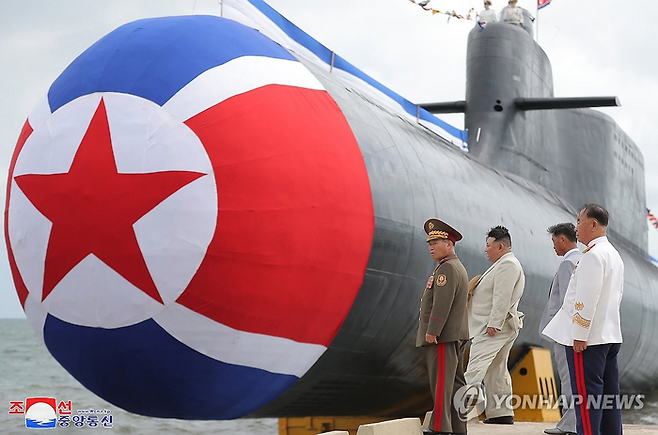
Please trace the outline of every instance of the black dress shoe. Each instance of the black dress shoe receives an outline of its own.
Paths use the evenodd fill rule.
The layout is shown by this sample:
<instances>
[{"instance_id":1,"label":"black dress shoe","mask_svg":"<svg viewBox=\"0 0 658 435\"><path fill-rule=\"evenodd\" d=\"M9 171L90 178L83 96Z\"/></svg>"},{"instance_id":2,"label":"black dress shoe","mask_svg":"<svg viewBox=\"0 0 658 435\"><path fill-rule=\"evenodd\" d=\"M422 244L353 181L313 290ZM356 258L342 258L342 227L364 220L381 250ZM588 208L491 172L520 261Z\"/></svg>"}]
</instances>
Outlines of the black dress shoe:
<instances>
[{"instance_id":1,"label":"black dress shoe","mask_svg":"<svg viewBox=\"0 0 658 435\"><path fill-rule=\"evenodd\" d=\"M544 433L550 435L576 435L576 433L574 432L564 431L558 428L552 428L544 430Z\"/></svg>"},{"instance_id":2,"label":"black dress shoe","mask_svg":"<svg viewBox=\"0 0 658 435\"><path fill-rule=\"evenodd\" d=\"M448 432L442 432L434 431L430 429L424 429L423 432L423 434L428 435L452 435Z\"/></svg>"},{"instance_id":3,"label":"black dress shoe","mask_svg":"<svg viewBox=\"0 0 658 435\"><path fill-rule=\"evenodd\" d=\"M486 424L506 424L510 425L514 424L514 420L513 416L500 416L502 417L497 417L485 419L484 422Z\"/></svg>"}]
</instances>

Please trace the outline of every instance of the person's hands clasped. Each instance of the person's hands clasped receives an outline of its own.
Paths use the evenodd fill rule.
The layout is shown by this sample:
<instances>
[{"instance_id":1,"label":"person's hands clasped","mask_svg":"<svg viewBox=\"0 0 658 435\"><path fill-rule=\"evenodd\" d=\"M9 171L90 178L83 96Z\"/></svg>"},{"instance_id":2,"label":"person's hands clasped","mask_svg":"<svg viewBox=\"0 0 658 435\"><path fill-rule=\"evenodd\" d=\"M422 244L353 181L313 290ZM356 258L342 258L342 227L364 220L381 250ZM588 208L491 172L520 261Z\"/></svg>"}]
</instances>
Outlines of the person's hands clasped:
<instances>
[{"instance_id":1,"label":"person's hands clasped","mask_svg":"<svg viewBox=\"0 0 658 435\"><path fill-rule=\"evenodd\" d=\"M578 353L583 351L586 350L587 346L587 341L574 340L573 347L574 351Z\"/></svg>"}]
</instances>

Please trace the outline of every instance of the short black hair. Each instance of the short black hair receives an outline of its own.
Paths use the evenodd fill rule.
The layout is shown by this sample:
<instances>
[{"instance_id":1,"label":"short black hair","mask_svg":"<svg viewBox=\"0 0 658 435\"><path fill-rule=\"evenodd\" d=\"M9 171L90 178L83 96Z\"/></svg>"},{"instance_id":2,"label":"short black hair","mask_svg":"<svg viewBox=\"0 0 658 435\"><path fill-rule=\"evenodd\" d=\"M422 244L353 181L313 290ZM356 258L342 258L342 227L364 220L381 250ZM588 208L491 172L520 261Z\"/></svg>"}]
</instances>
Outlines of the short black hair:
<instances>
[{"instance_id":1,"label":"short black hair","mask_svg":"<svg viewBox=\"0 0 658 435\"><path fill-rule=\"evenodd\" d=\"M597 204L589 203L591 204L586 204L581 207L581 211L585 211L586 217L596 219L600 225L607 227L609 220L609 214L607 210L601 206Z\"/></svg>"},{"instance_id":2,"label":"short black hair","mask_svg":"<svg viewBox=\"0 0 658 435\"><path fill-rule=\"evenodd\" d=\"M511 236L507 228L499 225L491 228L487 234L487 238L492 238L496 241L501 241L506 247L511 247Z\"/></svg>"},{"instance_id":3,"label":"short black hair","mask_svg":"<svg viewBox=\"0 0 658 435\"><path fill-rule=\"evenodd\" d=\"M546 230L554 236L564 235L569 241L573 242L577 242L575 230L575 227L573 223L561 223L551 226Z\"/></svg>"}]
</instances>

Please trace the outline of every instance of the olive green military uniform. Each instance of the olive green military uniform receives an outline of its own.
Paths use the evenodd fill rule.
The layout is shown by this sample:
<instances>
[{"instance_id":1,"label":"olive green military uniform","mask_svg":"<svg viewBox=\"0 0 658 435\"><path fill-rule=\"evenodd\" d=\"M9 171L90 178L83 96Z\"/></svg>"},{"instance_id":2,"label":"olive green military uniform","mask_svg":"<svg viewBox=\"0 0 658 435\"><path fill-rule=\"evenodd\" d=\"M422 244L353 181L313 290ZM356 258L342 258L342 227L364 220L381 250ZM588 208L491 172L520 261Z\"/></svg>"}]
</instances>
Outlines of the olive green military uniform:
<instances>
[{"instance_id":1,"label":"olive green military uniform","mask_svg":"<svg viewBox=\"0 0 658 435\"><path fill-rule=\"evenodd\" d=\"M421 300L419 326L416 343L416 347L423 347L428 367L430 386L434 403L434 409L429 428L437 432L466 433L466 423L461 418L453 404L454 394L461 387L465 385L464 377L462 344L469 338L466 310L468 287L468 279L467 272L457 256L453 254L441 259L430 277ZM428 343L425 339L426 334L436 335L438 344Z\"/></svg>"}]
</instances>

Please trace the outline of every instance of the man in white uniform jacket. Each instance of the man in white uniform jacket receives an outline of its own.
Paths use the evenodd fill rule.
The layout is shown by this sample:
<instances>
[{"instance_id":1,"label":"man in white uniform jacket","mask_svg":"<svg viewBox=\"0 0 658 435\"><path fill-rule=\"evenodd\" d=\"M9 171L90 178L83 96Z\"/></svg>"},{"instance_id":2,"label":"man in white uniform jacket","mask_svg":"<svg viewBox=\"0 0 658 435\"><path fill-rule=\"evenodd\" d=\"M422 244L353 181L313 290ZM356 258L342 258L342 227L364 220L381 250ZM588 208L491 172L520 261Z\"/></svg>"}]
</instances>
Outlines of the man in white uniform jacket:
<instances>
[{"instance_id":1,"label":"man in white uniform jacket","mask_svg":"<svg viewBox=\"0 0 658 435\"><path fill-rule=\"evenodd\" d=\"M583 207L578 216L576 231L578 240L587 246L572 276L562 307L544 329L543 334L566 346L566 353L574 396L584 399L576 406L577 434L622 434L621 409L619 402L619 373L617 359L622 340L620 320L620 306L623 292L624 270L623 262L618 252L607 239L608 212L600 205L588 204Z\"/></svg>"},{"instance_id":2,"label":"man in white uniform jacket","mask_svg":"<svg viewBox=\"0 0 658 435\"><path fill-rule=\"evenodd\" d=\"M517 310L519 302L524 290L525 278L521 265L513 253L509 231L505 227L497 226L489 231L485 250L488 258L493 264L481 277L473 291L467 307L469 330L472 339L467 370L464 376L468 385L480 385L483 380L487 399L485 411L486 418L484 423L505 424L513 424L513 410L509 407L511 400L504 400L512 394L511 378L507 369L509 353L522 325L523 314Z\"/></svg>"},{"instance_id":3,"label":"man in white uniform jacket","mask_svg":"<svg viewBox=\"0 0 658 435\"><path fill-rule=\"evenodd\" d=\"M490 9L491 4L492 4L490 0L484 0L484 7L485 9L480 12L478 18L478 24L485 25L489 23L498 21L498 17L494 9Z\"/></svg>"},{"instance_id":4,"label":"man in white uniform jacket","mask_svg":"<svg viewBox=\"0 0 658 435\"><path fill-rule=\"evenodd\" d=\"M517 0L509 0L508 5L503 8L500 15L500 21L502 21L511 24L520 25L524 25L523 12L521 7L517 6Z\"/></svg>"}]
</instances>

